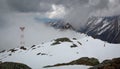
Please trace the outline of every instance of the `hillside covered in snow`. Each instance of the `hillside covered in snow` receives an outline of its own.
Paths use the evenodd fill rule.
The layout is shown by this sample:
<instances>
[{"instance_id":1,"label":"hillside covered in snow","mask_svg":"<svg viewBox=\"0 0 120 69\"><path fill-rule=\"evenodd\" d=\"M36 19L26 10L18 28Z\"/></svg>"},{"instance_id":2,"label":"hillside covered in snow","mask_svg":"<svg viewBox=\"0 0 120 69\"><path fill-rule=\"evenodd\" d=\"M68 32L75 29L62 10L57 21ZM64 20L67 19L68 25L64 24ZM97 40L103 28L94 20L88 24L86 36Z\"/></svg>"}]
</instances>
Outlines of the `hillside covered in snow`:
<instances>
[{"instance_id":1,"label":"hillside covered in snow","mask_svg":"<svg viewBox=\"0 0 120 69\"><path fill-rule=\"evenodd\" d=\"M120 57L120 53L119 55L120 49L120 44L112 44L104 42L98 39L95 39L89 36L84 37L86 38L79 38L81 39L74 38L70 38L66 37L54 39L52 41L44 43L38 45L34 45L30 47L23 47L25 46L18 48L11 49L9 50L5 50L1 51L0 56L0 61L5 62L18 62L26 64L32 68L33 69L44 69L43 67L47 65L52 65L60 63L66 63L77 59L83 57L93 57L98 58L100 62L101 62L106 59L110 59L118 57ZM50 69L86 69L90 67L91 66L79 65L68 65L70 66L65 66L57 67L47 68Z\"/></svg>"}]
</instances>

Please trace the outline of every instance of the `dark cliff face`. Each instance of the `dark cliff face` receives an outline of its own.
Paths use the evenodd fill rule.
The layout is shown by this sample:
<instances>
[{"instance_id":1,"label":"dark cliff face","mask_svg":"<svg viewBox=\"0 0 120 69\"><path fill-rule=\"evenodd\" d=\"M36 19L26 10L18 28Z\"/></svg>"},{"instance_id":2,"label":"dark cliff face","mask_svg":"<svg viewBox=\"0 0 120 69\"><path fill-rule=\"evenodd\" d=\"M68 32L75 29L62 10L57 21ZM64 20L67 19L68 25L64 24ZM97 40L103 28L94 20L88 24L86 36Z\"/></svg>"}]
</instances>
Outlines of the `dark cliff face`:
<instances>
[{"instance_id":1,"label":"dark cliff face","mask_svg":"<svg viewBox=\"0 0 120 69\"><path fill-rule=\"evenodd\" d=\"M87 23L86 26L82 31L83 32L89 35L90 36L94 37L95 38L102 39L100 40L106 41L110 43L120 43L120 16L111 16L109 17L91 17L89 18Z\"/></svg>"}]
</instances>

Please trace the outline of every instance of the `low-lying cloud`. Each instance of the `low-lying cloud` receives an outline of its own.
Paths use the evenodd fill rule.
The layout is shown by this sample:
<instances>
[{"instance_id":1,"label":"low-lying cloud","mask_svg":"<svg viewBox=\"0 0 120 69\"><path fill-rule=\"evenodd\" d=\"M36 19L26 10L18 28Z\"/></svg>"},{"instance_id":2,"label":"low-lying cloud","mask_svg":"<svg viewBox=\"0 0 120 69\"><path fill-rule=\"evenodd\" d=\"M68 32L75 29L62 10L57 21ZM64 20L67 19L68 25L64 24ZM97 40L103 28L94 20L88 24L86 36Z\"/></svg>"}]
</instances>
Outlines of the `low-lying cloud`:
<instances>
[{"instance_id":1,"label":"low-lying cloud","mask_svg":"<svg viewBox=\"0 0 120 69\"><path fill-rule=\"evenodd\" d=\"M24 30L25 40L25 45L26 47L31 46L35 44L36 45L41 43L44 42L50 41L59 37L81 37L79 33L77 35L76 32L68 30L69 31L65 31L55 30L54 28L46 26L46 25L42 23L35 20L34 21L34 17L38 16L37 14L33 13L26 13L28 14L22 13L15 13L17 14L13 13L15 14L10 14L6 15L5 20L7 20L5 25L4 27L0 29L0 50L13 48L16 47L20 47L20 40L21 42L20 38L21 32L19 28L20 27L26 26L25 27L25 32Z\"/></svg>"}]
</instances>

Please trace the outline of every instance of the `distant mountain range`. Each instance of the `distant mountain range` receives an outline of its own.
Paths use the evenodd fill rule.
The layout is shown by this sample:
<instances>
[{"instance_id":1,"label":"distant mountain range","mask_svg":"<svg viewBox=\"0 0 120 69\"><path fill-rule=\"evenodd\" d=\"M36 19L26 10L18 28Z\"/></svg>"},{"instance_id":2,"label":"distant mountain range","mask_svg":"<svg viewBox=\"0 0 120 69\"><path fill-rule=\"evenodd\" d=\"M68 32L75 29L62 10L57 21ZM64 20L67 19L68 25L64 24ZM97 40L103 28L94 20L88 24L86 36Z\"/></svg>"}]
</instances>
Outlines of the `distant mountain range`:
<instances>
[{"instance_id":1,"label":"distant mountain range","mask_svg":"<svg viewBox=\"0 0 120 69\"><path fill-rule=\"evenodd\" d=\"M86 23L84 28L80 28L79 30L74 28L71 24L61 20L57 20L53 19L54 20L48 20L50 21L46 23L46 24L55 28L56 29L69 30L67 29L73 30L75 31L84 33L95 38L102 39L100 40L106 41L110 43L120 43L120 16L113 16L103 17L91 16L93 17L89 17L87 21L87 23Z\"/></svg>"}]
</instances>

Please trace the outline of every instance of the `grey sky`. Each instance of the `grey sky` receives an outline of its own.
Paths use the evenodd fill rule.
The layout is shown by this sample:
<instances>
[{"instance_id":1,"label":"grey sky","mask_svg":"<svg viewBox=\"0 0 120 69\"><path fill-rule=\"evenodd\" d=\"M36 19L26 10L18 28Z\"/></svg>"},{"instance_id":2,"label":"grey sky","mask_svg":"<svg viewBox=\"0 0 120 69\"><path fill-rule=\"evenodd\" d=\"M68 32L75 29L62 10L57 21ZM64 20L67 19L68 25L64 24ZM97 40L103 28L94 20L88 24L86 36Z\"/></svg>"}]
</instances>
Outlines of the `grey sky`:
<instances>
[{"instance_id":1,"label":"grey sky","mask_svg":"<svg viewBox=\"0 0 120 69\"><path fill-rule=\"evenodd\" d=\"M59 5L60 4L65 6L66 7L70 7L79 6L80 8L80 6L85 4L89 4L89 2L93 2L91 4L97 3L95 2L100 0L97 0L1 0L0 3L0 9L3 9L1 10L2 12L4 8L5 11L12 10L22 12L35 12L39 11L40 12L44 12L50 10L50 5L53 4L58 4ZM102 8L106 6L104 5L107 5L107 1L109 0L101 0L99 1L101 2L97 5L94 5L98 8Z\"/></svg>"},{"instance_id":2,"label":"grey sky","mask_svg":"<svg viewBox=\"0 0 120 69\"><path fill-rule=\"evenodd\" d=\"M42 17L46 16L45 14L51 11L53 11L52 7L53 3L55 5L61 6L60 5L64 7L65 9L66 14L64 17L65 20L71 23L74 27L78 28L84 25L87 19L90 15L96 15L100 16L105 15L119 15L120 9L120 4L119 6L120 0L0 0L0 50L5 49L16 47L17 47L19 40L19 32L18 30L19 26L24 25L29 29L26 34L27 35L26 40L27 42L28 40L28 45L36 44L40 41L41 42L42 40L45 41L49 38L50 39L54 38L57 35L60 35L61 37L61 33L59 34L58 31L51 29L51 31L47 28L34 20L35 17ZM45 38L45 37L49 35L43 35L46 34L47 34L48 31L52 33L51 34L49 37ZM41 34L43 32L45 33L43 34ZM69 33L71 36L73 35ZM115 11L112 11L113 10ZM44 27L46 28L43 28ZM52 34L53 33L55 34ZM66 34L67 36L67 33ZM41 38L38 38L39 37Z\"/></svg>"}]
</instances>

